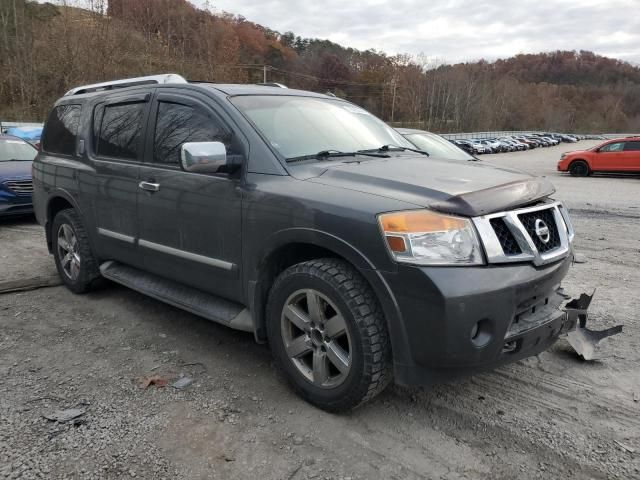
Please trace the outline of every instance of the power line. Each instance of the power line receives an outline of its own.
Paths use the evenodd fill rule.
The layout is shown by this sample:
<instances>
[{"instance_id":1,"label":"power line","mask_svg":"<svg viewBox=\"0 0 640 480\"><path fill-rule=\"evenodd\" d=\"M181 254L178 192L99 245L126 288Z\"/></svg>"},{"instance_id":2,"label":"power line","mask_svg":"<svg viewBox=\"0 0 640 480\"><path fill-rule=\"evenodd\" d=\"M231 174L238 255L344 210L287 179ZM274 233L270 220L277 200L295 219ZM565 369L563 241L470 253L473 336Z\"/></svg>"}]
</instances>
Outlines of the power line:
<instances>
[{"instance_id":1,"label":"power line","mask_svg":"<svg viewBox=\"0 0 640 480\"><path fill-rule=\"evenodd\" d=\"M320 82L331 83L336 83L345 85L362 86L387 86L389 83L366 83L332 79L327 78L323 78L308 74L304 74L281 69L274 67L270 67L272 71L275 71L303 78L312 79Z\"/></svg>"}]
</instances>

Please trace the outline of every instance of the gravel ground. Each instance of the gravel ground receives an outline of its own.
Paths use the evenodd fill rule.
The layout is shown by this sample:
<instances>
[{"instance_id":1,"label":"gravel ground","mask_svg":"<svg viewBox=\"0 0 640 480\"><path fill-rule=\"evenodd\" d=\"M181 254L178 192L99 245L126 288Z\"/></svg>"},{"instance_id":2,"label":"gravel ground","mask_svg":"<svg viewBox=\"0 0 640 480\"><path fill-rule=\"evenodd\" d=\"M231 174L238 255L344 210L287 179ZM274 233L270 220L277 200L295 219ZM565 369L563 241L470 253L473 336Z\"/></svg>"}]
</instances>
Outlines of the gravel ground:
<instances>
[{"instance_id":1,"label":"gravel ground","mask_svg":"<svg viewBox=\"0 0 640 480\"><path fill-rule=\"evenodd\" d=\"M563 147L483 157L485 161L514 166L550 177L572 210L577 233L576 246L586 262L574 265L564 285L570 295L598 287L592 307L592 324L604 327L624 322L625 332L604 342L606 358L597 362L580 362L563 339L544 354L490 372L427 389L391 387L372 403L346 415L332 415L313 408L293 395L275 370L267 347L255 344L250 334L233 331L114 285L80 297L59 286L0 295L0 477L13 478L345 479L500 478L640 478L640 326L637 316L640 309L640 177L613 176L573 178L555 173L555 164ZM30 218L0 221L0 268L4 281L48 277L53 273L53 261L46 251L42 230ZM78 417L66 422L48 420L57 410L77 409ZM169 385L141 388L140 381L154 376L169 380ZM182 391L170 385L180 377L194 380Z\"/></svg>"}]
</instances>

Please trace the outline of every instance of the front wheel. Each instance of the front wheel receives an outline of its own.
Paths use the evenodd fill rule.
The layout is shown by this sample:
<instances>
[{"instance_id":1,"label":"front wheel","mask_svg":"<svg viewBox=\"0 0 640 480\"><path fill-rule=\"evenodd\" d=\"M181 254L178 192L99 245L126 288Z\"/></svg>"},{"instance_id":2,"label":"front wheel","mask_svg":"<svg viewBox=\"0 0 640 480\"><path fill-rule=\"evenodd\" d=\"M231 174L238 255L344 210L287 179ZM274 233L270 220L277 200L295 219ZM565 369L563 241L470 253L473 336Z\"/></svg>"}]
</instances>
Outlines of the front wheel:
<instances>
[{"instance_id":1,"label":"front wheel","mask_svg":"<svg viewBox=\"0 0 640 480\"><path fill-rule=\"evenodd\" d=\"M383 390L391 379L391 353L384 317L375 295L364 279L352 266L338 259L320 259L297 264L284 271L276 280L270 292L267 308L267 330L269 342L276 362L298 394L311 403L325 410L335 412L349 410L371 399Z\"/></svg>"},{"instance_id":2,"label":"front wheel","mask_svg":"<svg viewBox=\"0 0 640 480\"><path fill-rule=\"evenodd\" d=\"M571 163L570 168L569 166L569 171L572 176L587 176L591 173L588 165L584 160L579 160Z\"/></svg>"}]
</instances>

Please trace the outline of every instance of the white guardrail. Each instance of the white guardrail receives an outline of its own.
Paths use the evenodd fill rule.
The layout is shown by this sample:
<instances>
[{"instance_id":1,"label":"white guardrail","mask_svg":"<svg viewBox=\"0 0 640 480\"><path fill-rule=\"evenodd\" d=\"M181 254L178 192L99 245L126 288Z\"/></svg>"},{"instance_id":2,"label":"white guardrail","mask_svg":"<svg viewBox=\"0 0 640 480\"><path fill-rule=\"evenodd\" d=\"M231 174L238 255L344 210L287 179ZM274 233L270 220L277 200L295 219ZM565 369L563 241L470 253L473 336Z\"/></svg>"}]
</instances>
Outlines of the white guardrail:
<instances>
[{"instance_id":1,"label":"white guardrail","mask_svg":"<svg viewBox=\"0 0 640 480\"><path fill-rule=\"evenodd\" d=\"M475 138L473 139L494 138L506 136L513 136L534 134L545 133L541 131L537 131L528 130L524 131L498 131L476 132L453 133L449 134L439 134L443 137L450 140Z\"/></svg>"},{"instance_id":2,"label":"white guardrail","mask_svg":"<svg viewBox=\"0 0 640 480\"><path fill-rule=\"evenodd\" d=\"M473 139L494 138L534 134L556 133L565 134L563 133L573 134L570 132L562 132L544 131L526 130L524 131L501 131L479 132L456 133L446 134L439 134L443 137L450 140L475 138ZM640 133L590 133L588 134L580 134L587 136L601 136L608 139L629 137L634 136L640 136Z\"/></svg>"},{"instance_id":3,"label":"white guardrail","mask_svg":"<svg viewBox=\"0 0 640 480\"><path fill-rule=\"evenodd\" d=\"M439 134L443 137L449 140L466 139L472 138L476 139L493 138L508 136L549 133L549 131L522 130L524 131L497 131L475 132ZM41 127L45 124L36 122L16 122L0 121L0 133L5 133L7 129L14 127ZM602 136L608 139L629 137L634 136L640 136L640 133L593 133L585 135L595 135ZM567 133L565 132L557 132L560 133Z\"/></svg>"},{"instance_id":4,"label":"white guardrail","mask_svg":"<svg viewBox=\"0 0 640 480\"><path fill-rule=\"evenodd\" d=\"M18 122L0 121L0 133L5 133L9 128L18 127L43 127L44 123L32 122Z\"/></svg>"}]
</instances>

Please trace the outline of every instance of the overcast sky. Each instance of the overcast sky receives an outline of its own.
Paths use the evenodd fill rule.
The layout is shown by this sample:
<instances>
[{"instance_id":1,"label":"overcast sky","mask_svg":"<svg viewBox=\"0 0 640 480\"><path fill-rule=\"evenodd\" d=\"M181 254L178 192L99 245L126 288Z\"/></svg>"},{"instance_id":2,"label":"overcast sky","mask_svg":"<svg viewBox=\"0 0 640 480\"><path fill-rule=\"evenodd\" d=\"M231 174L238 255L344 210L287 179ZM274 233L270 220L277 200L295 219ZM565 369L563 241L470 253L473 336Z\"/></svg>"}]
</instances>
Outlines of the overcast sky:
<instances>
[{"instance_id":1,"label":"overcast sky","mask_svg":"<svg viewBox=\"0 0 640 480\"><path fill-rule=\"evenodd\" d=\"M433 59L449 63L483 58L492 59L523 53L558 50L586 50L640 64L640 0L495 0L488 2L472 0L209 0L215 11L224 11L241 15L252 21L281 32L292 31L301 36L328 39L345 46L361 49L375 48L390 54L401 53L424 54ZM202 6L206 0L191 0L194 4Z\"/></svg>"}]
</instances>

